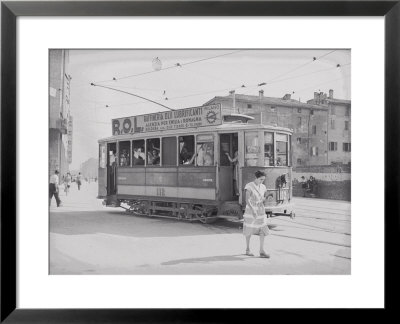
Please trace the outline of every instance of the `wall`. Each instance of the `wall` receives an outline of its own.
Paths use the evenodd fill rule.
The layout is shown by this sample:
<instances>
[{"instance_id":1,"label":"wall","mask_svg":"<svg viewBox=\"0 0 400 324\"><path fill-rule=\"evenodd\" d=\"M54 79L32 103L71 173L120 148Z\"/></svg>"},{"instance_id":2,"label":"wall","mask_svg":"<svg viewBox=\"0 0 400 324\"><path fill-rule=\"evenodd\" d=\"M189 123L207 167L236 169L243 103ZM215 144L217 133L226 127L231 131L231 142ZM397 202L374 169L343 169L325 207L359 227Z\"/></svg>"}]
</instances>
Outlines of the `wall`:
<instances>
[{"instance_id":1,"label":"wall","mask_svg":"<svg viewBox=\"0 0 400 324\"><path fill-rule=\"evenodd\" d=\"M293 196L298 197L303 197L304 193L303 189L301 185L301 178L303 175L307 181L312 175L316 179L317 183L316 198L329 199L342 200L351 201L351 174L343 172L341 173L326 172L322 173L312 172L293 172L293 182L292 180L293 188Z\"/></svg>"}]
</instances>

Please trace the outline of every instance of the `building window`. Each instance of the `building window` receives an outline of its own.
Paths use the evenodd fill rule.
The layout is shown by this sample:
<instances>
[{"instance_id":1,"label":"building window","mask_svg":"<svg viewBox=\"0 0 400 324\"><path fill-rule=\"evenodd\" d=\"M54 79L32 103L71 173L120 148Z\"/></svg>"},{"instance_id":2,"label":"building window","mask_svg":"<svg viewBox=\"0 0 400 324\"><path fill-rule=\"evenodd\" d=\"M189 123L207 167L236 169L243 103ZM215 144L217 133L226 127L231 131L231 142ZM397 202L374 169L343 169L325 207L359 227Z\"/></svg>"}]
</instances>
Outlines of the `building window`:
<instances>
[{"instance_id":1,"label":"building window","mask_svg":"<svg viewBox=\"0 0 400 324\"><path fill-rule=\"evenodd\" d=\"M313 156L318 156L318 147L314 146L310 148L310 155Z\"/></svg>"},{"instance_id":2,"label":"building window","mask_svg":"<svg viewBox=\"0 0 400 324\"><path fill-rule=\"evenodd\" d=\"M302 165L302 161L299 157L297 160L297 165Z\"/></svg>"},{"instance_id":3,"label":"building window","mask_svg":"<svg viewBox=\"0 0 400 324\"><path fill-rule=\"evenodd\" d=\"M313 125L312 128L312 134L315 135L317 134L317 129L316 125Z\"/></svg>"},{"instance_id":4,"label":"building window","mask_svg":"<svg viewBox=\"0 0 400 324\"><path fill-rule=\"evenodd\" d=\"M302 117L297 117L297 127L300 128L301 128L302 124Z\"/></svg>"},{"instance_id":5,"label":"building window","mask_svg":"<svg viewBox=\"0 0 400 324\"><path fill-rule=\"evenodd\" d=\"M252 104L247 104L247 108L251 109L252 108Z\"/></svg>"},{"instance_id":6,"label":"building window","mask_svg":"<svg viewBox=\"0 0 400 324\"><path fill-rule=\"evenodd\" d=\"M329 142L329 151L337 151L337 142Z\"/></svg>"},{"instance_id":7,"label":"building window","mask_svg":"<svg viewBox=\"0 0 400 324\"><path fill-rule=\"evenodd\" d=\"M335 120L333 119L331 119L331 129L334 130L335 128Z\"/></svg>"},{"instance_id":8,"label":"building window","mask_svg":"<svg viewBox=\"0 0 400 324\"><path fill-rule=\"evenodd\" d=\"M314 110L312 108L310 111L310 115L314 115Z\"/></svg>"},{"instance_id":9,"label":"building window","mask_svg":"<svg viewBox=\"0 0 400 324\"><path fill-rule=\"evenodd\" d=\"M275 106L271 106L271 112L275 112L276 111L276 107Z\"/></svg>"},{"instance_id":10,"label":"building window","mask_svg":"<svg viewBox=\"0 0 400 324\"><path fill-rule=\"evenodd\" d=\"M344 129L347 130L349 130L349 121L345 121L344 124L345 122L344 127Z\"/></svg>"},{"instance_id":11,"label":"building window","mask_svg":"<svg viewBox=\"0 0 400 324\"><path fill-rule=\"evenodd\" d=\"M301 138L299 137L296 139L297 143L297 144L301 144Z\"/></svg>"},{"instance_id":12,"label":"building window","mask_svg":"<svg viewBox=\"0 0 400 324\"><path fill-rule=\"evenodd\" d=\"M300 109L299 107L297 110L298 113L301 113L302 111L301 107Z\"/></svg>"},{"instance_id":13,"label":"building window","mask_svg":"<svg viewBox=\"0 0 400 324\"><path fill-rule=\"evenodd\" d=\"M350 116L350 107L346 107L345 114L345 116Z\"/></svg>"},{"instance_id":14,"label":"building window","mask_svg":"<svg viewBox=\"0 0 400 324\"><path fill-rule=\"evenodd\" d=\"M351 143L343 143L343 151L346 152L351 152Z\"/></svg>"}]
</instances>

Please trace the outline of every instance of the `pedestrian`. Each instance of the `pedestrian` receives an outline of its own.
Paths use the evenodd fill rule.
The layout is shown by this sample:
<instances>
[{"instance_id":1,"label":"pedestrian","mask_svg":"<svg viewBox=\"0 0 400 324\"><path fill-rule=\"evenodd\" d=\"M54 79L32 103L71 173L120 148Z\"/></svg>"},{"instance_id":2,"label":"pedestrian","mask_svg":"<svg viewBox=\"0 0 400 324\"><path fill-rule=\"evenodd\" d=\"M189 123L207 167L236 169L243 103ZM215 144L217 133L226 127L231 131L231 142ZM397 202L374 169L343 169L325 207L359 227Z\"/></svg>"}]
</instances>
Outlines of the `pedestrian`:
<instances>
[{"instance_id":1,"label":"pedestrian","mask_svg":"<svg viewBox=\"0 0 400 324\"><path fill-rule=\"evenodd\" d=\"M229 153L226 152L225 154L229 160L234 166L233 180L235 196L239 196L239 189L238 185L239 181L239 166L238 151L235 151L234 156L232 159L229 154Z\"/></svg>"},{"instance_id":2,"label":"pedestrian","mask_svg":"<svg viewBox=\"0 0 400 324\"><path fill-rule=\"evenodd\" d=\"M64 179L64 190L66 194L67 196L70 188L70 186L72 179L71 174L68 172Z\"/></svg>"},{"instance_id":3,"label":"pedestrian","mask_svg":"<svg viewBox=\"0 0 400 324\"><path fill-rule=\"evenodd\" d=\"M255 180L245 185L246 195L246 207L244 215L243 233L246 239L246 255L251 256L255 256L250 251L250 241L251 235L259 235L260 245L259 253L261 258L269 258L270 256L264 251L264 240L266 235L269 235L269 229L267 223L267 218L265 212L264 202L267 189L263 183L266 178L266 174L261 171L255 171Z\"/></svg>"},{"instance_id":4,"label":"pedestrian","mask_svg":"<svg viewBox=\"0 0 400 324\"><path fill-rule=\"evenodd\" d=\"M59 197L59 178L58 174L59 174L58 170L55 170L54 174L50 177L49 190L49 207L51 204L51 200L54 195L57 204L57 208L61 206L61 201Z\"/></svg>"},{"instance_id":5,"label":"pedestrian","mask_svg":"<svg viewBox=\"0 0 400 324\"><path fill-rule=\"evenodd\" d=\"M76 179L78 187L78 189L79 191L82 183L82 176L80 171L78 175L77 174L77 179Z\"/></svg>"}]
</instances>

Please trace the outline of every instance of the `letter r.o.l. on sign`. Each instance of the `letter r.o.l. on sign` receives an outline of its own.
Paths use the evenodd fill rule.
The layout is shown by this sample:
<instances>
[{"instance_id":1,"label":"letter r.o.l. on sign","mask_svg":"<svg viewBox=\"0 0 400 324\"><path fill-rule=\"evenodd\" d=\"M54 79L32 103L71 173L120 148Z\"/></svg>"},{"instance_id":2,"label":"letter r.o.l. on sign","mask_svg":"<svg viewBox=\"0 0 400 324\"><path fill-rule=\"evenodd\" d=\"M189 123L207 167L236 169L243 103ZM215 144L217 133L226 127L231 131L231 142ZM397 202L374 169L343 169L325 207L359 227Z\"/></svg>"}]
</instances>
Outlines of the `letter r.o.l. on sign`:
<instances>
[{"instance_id":1,"label":"letter r.o.l. on sign","mask_svg":"<svg viewBox=\"0 0 400 324\"><path fill-rule=\"evenodd\" d=\"M131 120L127 118L126 118L123 123L123 132L126 133L130 133L131 129Z\"/></svg>"}]
</instances>

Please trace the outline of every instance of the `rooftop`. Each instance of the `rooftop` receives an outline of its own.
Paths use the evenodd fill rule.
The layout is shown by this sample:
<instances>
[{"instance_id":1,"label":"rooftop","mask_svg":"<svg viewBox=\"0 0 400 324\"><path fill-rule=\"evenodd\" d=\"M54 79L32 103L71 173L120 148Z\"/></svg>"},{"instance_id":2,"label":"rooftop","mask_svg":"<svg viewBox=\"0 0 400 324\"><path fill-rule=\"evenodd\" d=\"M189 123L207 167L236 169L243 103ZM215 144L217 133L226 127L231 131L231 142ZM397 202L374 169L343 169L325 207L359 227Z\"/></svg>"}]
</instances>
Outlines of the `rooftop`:
<instances>
[{"instance_id":1,"label":"rooftop","mask_svg":"<svg viewBox=\"0 0 400 324\"><path fill-rule=\"evenodd\" d=\"M235 94L235 101L242 101L250 103L252 102L272 105L292 107L301 108L316 109L320 109L325 110L328 108L323 106L312 104L305 103L292 99L286 99L270 97L264 97L260 98L259 96L251 95ZM203 104L206 105L219 100L232 100L232 96L231 95L227 96L217 96Z\"/></svg>"}]
</instances>

